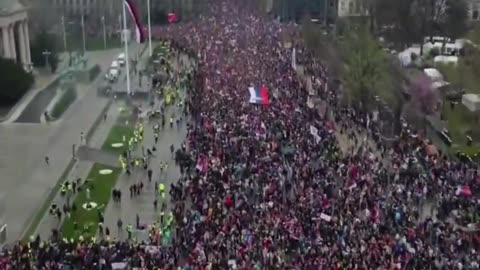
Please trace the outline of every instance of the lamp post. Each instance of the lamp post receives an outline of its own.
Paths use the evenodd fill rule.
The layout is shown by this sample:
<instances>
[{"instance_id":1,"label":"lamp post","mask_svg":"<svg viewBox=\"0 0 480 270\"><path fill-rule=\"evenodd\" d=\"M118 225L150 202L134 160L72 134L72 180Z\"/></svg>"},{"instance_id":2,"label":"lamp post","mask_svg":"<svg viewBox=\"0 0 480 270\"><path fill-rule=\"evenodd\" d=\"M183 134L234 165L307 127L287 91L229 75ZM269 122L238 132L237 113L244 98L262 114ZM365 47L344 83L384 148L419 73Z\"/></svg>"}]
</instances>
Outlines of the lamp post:
<instances>
[{"instance_id":1,"label":"lamp post","mask_svg":"<svg viewBox=\"0 0 480 270\"><path fill-rule=\"evenodd\" d=\"M149 55L151 58L152 54L152 45L151 28L151 16L150 1L152 0L147 0L147 4L148 22L148 31L149 37L148 35L149 41Z\"/></svg>"},{"instance_id":2,"label":"lamp post","mask_svg":"<svg viewBox=\"0 0 480 270\"><path fill-rule=\"evenodd\" d=\"M61 20L63 36L63 39L64 51L67 52L67 46L66 29L65 16L62 15Z\"/></svg>"},{"instance_id":3,"label":"lamp post","mask_svg":"<svg viewBox=\"0 0 480 270\"><path fill-rule=\"evenodd\" d=\"M47 50L46 50L42 52L43 53L41 54L45 56L45 66L46 68L49 64L49 57L51 54L51 52Z\"/></svg>"},{"instance_id":4,"label":"lamp post","mask_svg":"<svg viewBox=\"0 0 480 270\"><path fill-rule=\"evenodd\" d=\"M120 40L120 44L122 44L123 40L123 31L122 24L123 22L122 15L119 15L118 18L119 22Z\"/></svg>"},{"instance_id":5,"label":"lamp post","mask_svg":"<svg viewBox=\"0 0 480 270\"><path fill-rule=\"evenodd\" d=\"M104 49L107 49L106 33L105 18L105 16L102 16L101 21L102 19L103 33Z\"/></svg>"},{"instance_id":6,"label":"lamp post","mask_svg":"<svg viewBox=\"0 0 480 270\"><path fill-rule=\"evenodd\" d=\"M122 33L124 45L125 60L126 71L127 87L127 92L129 96L131 94L130 77L130 72L129 65L130 59L128 53L128 47L127 32L127 28L126 9L126 5L122 0L123 12L123 29Z\"/></svg>"},{"instance_id":7,"label":"lamp post","mask_svg":"<svg viewBox=\"0 0 480 270\"><path fill-rule=\"evenodd\" d=\"M327 19L328 15L328 0L324 0L324 26L327 27L327 23L328 23Z\"/></svg>"},{"instance_id":8,"label":"lamp post","mask_svg":"<svg viewBox=\"0 0 480 270\"><path fill-rule=\"evenodd\" d=\"M81 24L82 30L83 46L83 52L85 55L86 51L86 44L85 31L84 14L82 14L81 17Z\"/></svg>"}]
</instances>

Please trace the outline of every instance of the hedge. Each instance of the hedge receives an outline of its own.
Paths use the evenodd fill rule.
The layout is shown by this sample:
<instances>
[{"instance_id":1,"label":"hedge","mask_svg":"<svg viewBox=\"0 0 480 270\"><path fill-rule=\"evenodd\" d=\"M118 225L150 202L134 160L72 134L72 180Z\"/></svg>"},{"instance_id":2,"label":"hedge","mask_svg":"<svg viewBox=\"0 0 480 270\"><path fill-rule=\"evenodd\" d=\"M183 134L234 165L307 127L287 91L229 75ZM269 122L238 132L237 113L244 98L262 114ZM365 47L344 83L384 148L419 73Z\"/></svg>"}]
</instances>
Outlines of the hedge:
<instances>
[{"instance_id":1,"label":"hedge","mask_svg":"<svg viewBox=\"0 0 480 270\"><path fill-rule=\"evenodd\" d=\"M101 69L99 65L96 65L92 67L89 71L89 79L91 82L94 81L96 77L100 74L101 70Z\"/></svg>"},{"instance_id":2,"label":"hedge","mask_svg":"<svg viewBox=\"0 0 480 270\"><path fill-rule=\"evenodd\" d=\"M65 90L62 94L62 95L58 100L52 109L49 115L55 119L56 119L62 116L63 114L68 108L75 100L77 98L77 94L75 89L76 88L72 87Z\"/></svg>"}]
</instances>

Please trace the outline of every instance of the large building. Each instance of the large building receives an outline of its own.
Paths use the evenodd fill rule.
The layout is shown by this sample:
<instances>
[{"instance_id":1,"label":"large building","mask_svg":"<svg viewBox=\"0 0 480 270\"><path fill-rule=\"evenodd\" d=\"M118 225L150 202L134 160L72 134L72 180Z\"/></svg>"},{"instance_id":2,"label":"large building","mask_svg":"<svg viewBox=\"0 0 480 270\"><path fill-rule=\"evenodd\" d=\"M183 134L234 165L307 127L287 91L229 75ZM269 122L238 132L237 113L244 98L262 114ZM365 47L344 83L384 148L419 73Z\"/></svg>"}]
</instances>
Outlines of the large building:
<instances>
[{"instance_id":1,"label":"large building","mask_svg":"<svg viewBox=\"0 0 480 270\"><path fill-rule=\"evenodd\" d=\"M363 0L338 0L337 7L338 17L353 17L364 16L368 15L368 9L364 5L366 2Z\"/></svg>"},{"instance_id":2,"label":"large building","mask_svg":"<svg viewBox=\"0 0 480 270\"><path fill-rule=\"evenodd\" d=\"M468 11L468 15L469 19L473 21L477 21L480 20L480 0L467 0Z\"/></svg>"},{"instance_id":3,"label":"large building","mask_svg":"<svg viewBox=\"0 0 480 270\"><path fill-rule=\"evenodd\" d=\"M12 59L21 64L28 70L31 66L30 44L29 31L27 9L16 0L0 0L0 16L1 40L0 44L1 48L1 56L3 57Z\"/></svg>"},{"instance_id":4,"label":"large building","mask_svg":"<svg viewBox=\"0 0 480 270\"><path fill-rule=\"evenodd\" d=\"M98 19L104 16L110 18L118 18L122 13L121 4L124 2L121 0L45 0L54 8L59 12L66 15L67 17L78 16L83 14L93 19ZM147 2L143 0L136 0L137 4L140 8Z\"/></svg>"}]
</instances>

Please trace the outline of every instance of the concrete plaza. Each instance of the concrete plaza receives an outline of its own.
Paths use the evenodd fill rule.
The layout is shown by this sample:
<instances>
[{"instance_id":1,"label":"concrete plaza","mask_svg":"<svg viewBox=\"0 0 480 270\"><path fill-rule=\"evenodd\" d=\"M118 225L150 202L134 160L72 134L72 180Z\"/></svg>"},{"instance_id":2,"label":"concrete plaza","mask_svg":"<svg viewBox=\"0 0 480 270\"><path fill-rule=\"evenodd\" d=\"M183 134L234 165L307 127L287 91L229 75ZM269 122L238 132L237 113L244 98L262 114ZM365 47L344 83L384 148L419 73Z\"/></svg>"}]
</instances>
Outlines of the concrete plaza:
<instances>
[{"instance_id":1,"label":"concrete plaza","mask_svg":"<svg viewBox=\"0 0 480 270\"><path fill-rule=\"evenodd\" d=\"M183 143L186 136L186 121L178 127L171 128L167 125L165 129L160 132L157 145L155 145L157 150L155 154L150 160L150 166L154 173L152 182L149 184L147 173L142 169L133 170L130 176L124 173L119 178L115 188L121 190L123 195L121 202L116 202L110 201L105 210L105 220L104 224L110 228L113 237L122 238L125 234L116 230L116 225L119 218L126 224L135 224L137 214L139 215L141 223L150 224L158 219L158 212L154 208L153 203L156 197L155 190L155 182L160 183L164 183L168 188L172 182L177 181L180 176L179 169L174 164L170 150L172 143L177 149ZM123 106L123 102L119 102L112 105L109 110L107 120L102 123L94 134L88 145L92 148L100 148L108 135L109 130L115 125L116 119L119 113L119 108ZM42 220L36 231L44 240L49 237L53 228L58 228L61 224L55 216L46 215ZM71 180L78 178L85 179L94 163L93 161L83 160L78 162L67 178ZM154 144L153 127L159 121L151 121L145 124L143 147L151 149ZM145 186L142 195L130 198L130 185L143 182ZM167 121L171 115L180 116L182 109L175 106L170 106L166 111L166 117ZM54 198L54 203L61 207L65 203L65 199L58 195ZM161 174L159 166L160 162L168 163L170 167ZM142 147L136 148L136 155L140 156L142 153ZM145 102L136 103L145 109L147 106ZM142 237L142 232L136 232L136 234ZM184 93L181 93L181 97L184 98ZM157 100L157 104L161 102ZM169 198L167 194L167 202Z\"/></svg>"},{"instance_id":2,"label":"concrete plaza","mask_svg":"<svg viewBox=\"0 0 480 270\"><path fill-rule=\"evenodd\" d=\"M72 144L80 144L80 132L87 134L109 103L108 99L98 98L96 89L102 82L104 73L120 50L114 50L110 52L102 52L91 56L90 61L97 63L101 66L102 71L97 80L92 84L79 86L86 94L69 107L61 119L55 122L43 124L5 123L0 124L0 169L3 176L0 182L0 190L5 191L5 219L8 225L7 243L16 241L20 238L42 205L72 159ZM138 54L143 46L135 45L131 47L132 56ZM49 165L45 164L45 155L50 159ZM121 80L119 87L124 87L121 83L125 81Z\"/></svg>"}]
</instances>

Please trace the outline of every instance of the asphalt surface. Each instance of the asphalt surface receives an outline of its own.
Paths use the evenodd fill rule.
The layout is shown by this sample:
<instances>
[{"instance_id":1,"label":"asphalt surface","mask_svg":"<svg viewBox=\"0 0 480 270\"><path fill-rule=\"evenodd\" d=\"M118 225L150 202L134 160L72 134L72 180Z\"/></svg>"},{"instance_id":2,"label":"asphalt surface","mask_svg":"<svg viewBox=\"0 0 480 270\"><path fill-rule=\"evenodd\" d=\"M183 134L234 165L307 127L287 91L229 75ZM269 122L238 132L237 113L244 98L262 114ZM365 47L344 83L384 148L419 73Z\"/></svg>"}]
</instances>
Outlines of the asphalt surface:
<instances>
[{"instance_id":1,"label":"asphalt surface","mask_svg":"<svg viewBox=\"0 0 480 270\"><path fill-rule=\"evenodd\" d=\"M98 97L95 84L79 85L79 90L86 94L72 104L59 121L45 124L20 123L0 124L0 163L7 168L1 170L3 178L0 182L0 190L5 191L5 218L8 224L7 242L13 242L19 239L25 229L30 223L36 213L40 208L59 179L72 158L72 144L80 144L80 132L86 134L96 121L108 103L107 99ZM102 75L106 71L120 50L91 52L89 59L102 66ZM132 51L137 53L142 46L132 46ZM50 158L49 166L45 162L45 155Z\"/></svg>"},{"instance_id":2,"label":"asphalt surface","mask_svg":"<svg viewBox=\"0 0 480 270\"><path fill-rule=\"evenodd\" d=\"M47 88L38 92L29 103L23 110L19 117L14 121L17 123L41 123L40 119L42 115L45 111L50 102L55 96L57 90L57 86L53 87L48 86Z\"/></svg>"},{"instance_id":3,"label":"asphalt surface","mask_svg":"<svg viewBox=\"0 0 480 270\"><path fill-rule=\"evenodd\" d=\"M119 178L115 188L122 192L122 198L120 202L116 202L110 201L105 210L104 225L110 228L111 237L118 239L126 239L127 235L124 229L126 225L130 224L135 228L136 226L136 216L138 215L140 224L147 226L159 221L162 200L156 191L156 184L163 183L166 187L166 195L167 211L171 207L169 194L170 184L177 182L180 177L180 171L178 166L176 166L170 150L172 144L177 150L185 140L187 133L186 122L185 118L178 127L169 128L168 120L171 116L176 120L182 113L183 107L169 106L166 110L165 116L167 123L164 130L160 131L157 145L155 145L153 127L157 124L161 125L160 121L152 121L145 123L145 127L143 145L145 149L152 149L154 144L157 150L149 162L149 167L153 172L152 182L149 182L147 172L143 168L139 168L133 171L131 175L123 174ZM134 184L139 184L144 183L144 189L139 196L130 196L130 187ZM148 239L148 230L140 230L134 229L133 236L140 241ZM124 224L123 229L117 229L117 223L120 218ZM160 171L160 162L168 164L168 168ZM138 146L136 154L142 156L142 149ZM186 96L186 92L180 91L179 93L182 99ZM158 204L157 209L154 208L154 202L156 199Z\"/></svg>"}]
</instances>

